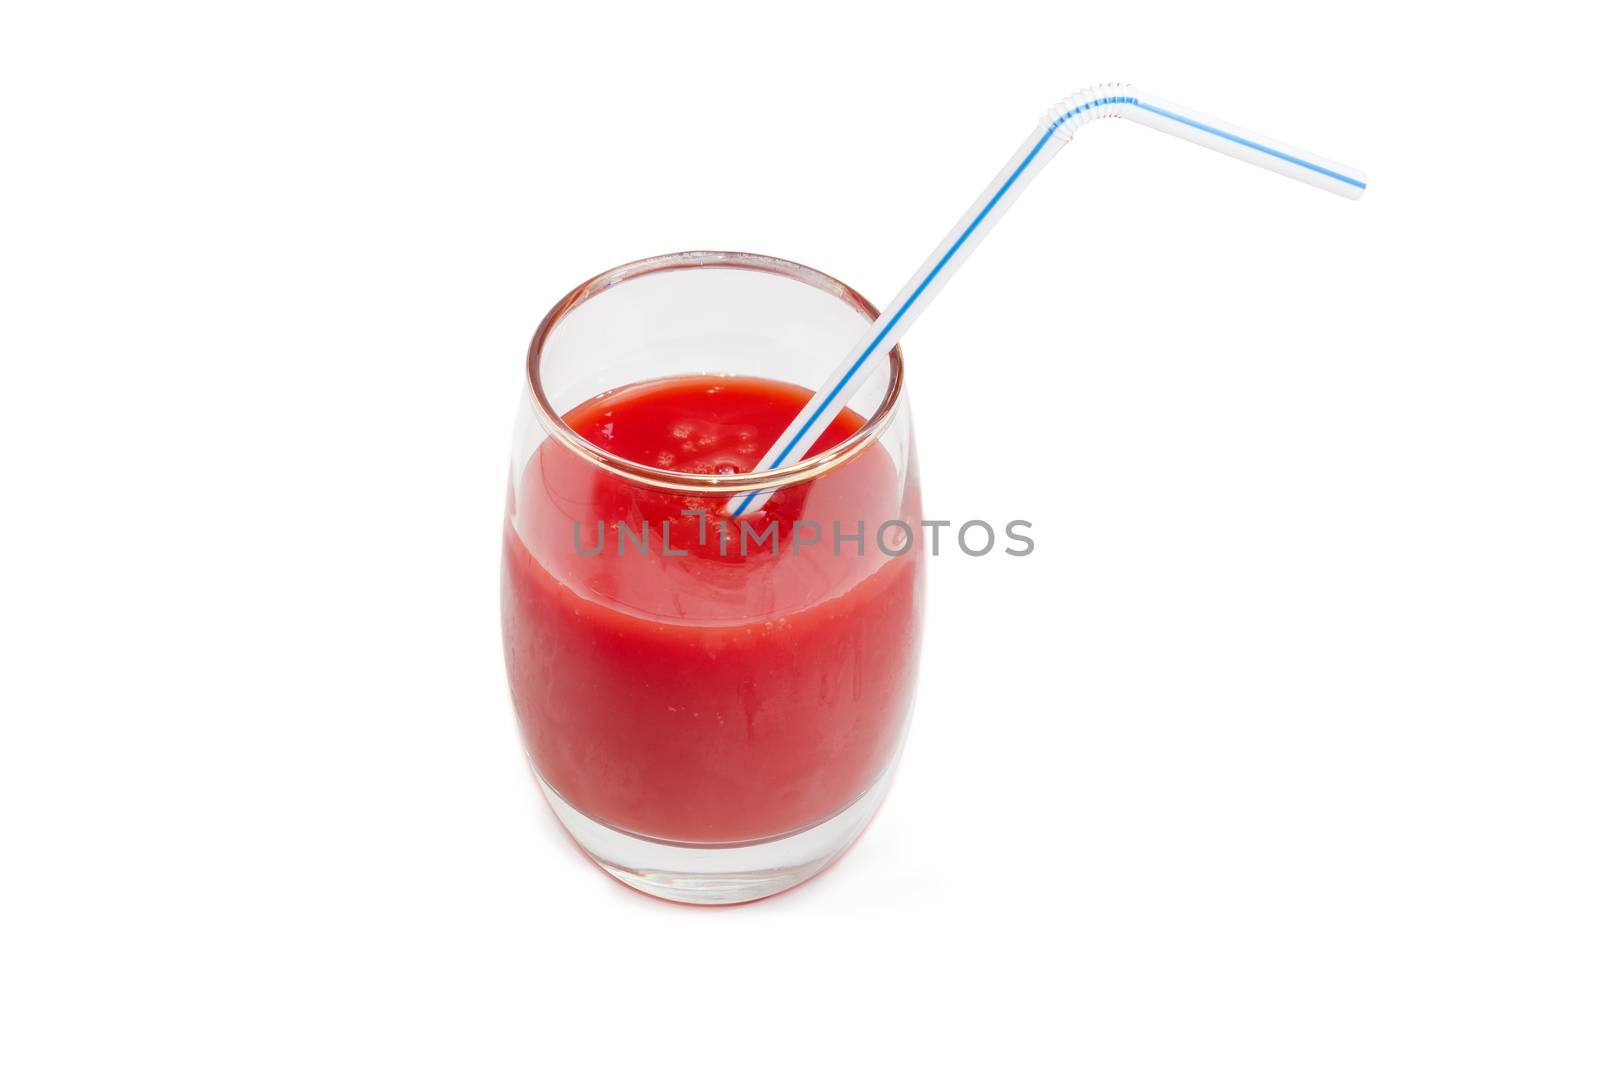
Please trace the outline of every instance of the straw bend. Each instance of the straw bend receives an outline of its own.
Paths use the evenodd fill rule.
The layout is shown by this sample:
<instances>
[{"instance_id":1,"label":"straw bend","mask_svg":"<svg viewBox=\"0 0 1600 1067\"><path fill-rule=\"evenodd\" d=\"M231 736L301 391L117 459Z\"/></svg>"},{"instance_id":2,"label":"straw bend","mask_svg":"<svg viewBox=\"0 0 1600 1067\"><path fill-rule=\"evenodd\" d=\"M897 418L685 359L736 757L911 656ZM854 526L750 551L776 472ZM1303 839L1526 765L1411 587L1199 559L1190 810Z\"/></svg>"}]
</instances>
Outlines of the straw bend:
<instances>
[{"instance_id":1,"label":"straw bend","mask_svg":"<svg viewBox=\"0 0 1600 1067\"><path fill-rule=\"evenodd\" d=\"M1108 83L1087 88L1062 99L1043 116L1041 123L1063 143L1070 141L1074 133L1088 123L1105 117L1125 117L1129 109L1137 104L1137 91L1130 85L1119 83Z\"/></svg>"}]
</instances>

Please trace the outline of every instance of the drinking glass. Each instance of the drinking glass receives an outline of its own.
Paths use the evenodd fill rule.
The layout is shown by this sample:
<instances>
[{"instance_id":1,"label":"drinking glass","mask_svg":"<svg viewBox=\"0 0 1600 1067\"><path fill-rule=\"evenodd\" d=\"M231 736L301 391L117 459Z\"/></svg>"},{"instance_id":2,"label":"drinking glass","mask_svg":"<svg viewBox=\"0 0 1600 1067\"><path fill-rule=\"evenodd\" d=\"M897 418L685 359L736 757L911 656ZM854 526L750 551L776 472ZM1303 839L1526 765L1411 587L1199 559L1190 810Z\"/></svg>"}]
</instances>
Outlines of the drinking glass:
<instances>
[{"instance_id":1,"label":"drinking glass","mask_svg":"<svg viewBox=\"0 0 1600 1067\"><path fill-rule=\"evenodd\" d=\"M610 424L585 435L567 421L581 407L592 416L613 399L675 381L759 383L799 406L878 312L861 294L819 271L781 259L745 253L699 251L660 256L613 268L576 287L554 306L533 336L513 446L503 545L502 620L508 679L527 754L547 802L580 848L621 882L652 895L693 903L735 903L783 891L822 870L857 838L884 798L904 738L913 700L924 597L920 491L900 350L892 351L808 458L773 471L751 470L771 442L746 431L724 442L725 427L673 423L673 445L719 444L740 460L697 470L667 469L675 451L653 466L606 450ZM770 488L771 500L738 521L728 519L729 498Z\"/></svg>"}]
</instances>

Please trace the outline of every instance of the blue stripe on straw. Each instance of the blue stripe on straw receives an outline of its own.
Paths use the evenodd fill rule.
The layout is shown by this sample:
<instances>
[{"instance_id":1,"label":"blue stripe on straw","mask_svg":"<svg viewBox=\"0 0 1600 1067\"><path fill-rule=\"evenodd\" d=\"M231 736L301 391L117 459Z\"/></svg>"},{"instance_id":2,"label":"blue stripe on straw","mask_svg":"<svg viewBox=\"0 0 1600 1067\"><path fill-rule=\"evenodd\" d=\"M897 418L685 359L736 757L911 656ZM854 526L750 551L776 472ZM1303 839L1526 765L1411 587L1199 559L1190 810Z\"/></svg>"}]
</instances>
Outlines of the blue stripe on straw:
<instances>
[{"instance_id":1,"label":"blue stripe on straw","mask_svg":"<svg viewBox=\"0 0 1600 1067\"><path fill-rule=\"evenodd\" d=\"M1366 183L1311 162L1146 103L1130 96L1099 98L1075 107L1054 120L1028 154L941 257L934 267L876 335L839 381L815 409L767 468L772 469L779 467L824 411L951 259L1009 190L1061 125L1072 118L1093 108L1115 103L1129 104L1362 189L1366 189ZM737 519L745 512L760 491L747 493L730 517Z\"/></svg>"},{"instance_id":2,"label":"blue stripe on straw","mask_svg":"<svg viewBox=\"0 0 1600 1067\"><path fill-rule=\"evenodd\" d=\"M1154 113L1248 148L1252 149L1364 190L1367 183L1322 166L1228 132L1152 105L1135 100L1132 104L1142 109Z\"/></svg>"}]
</instances>

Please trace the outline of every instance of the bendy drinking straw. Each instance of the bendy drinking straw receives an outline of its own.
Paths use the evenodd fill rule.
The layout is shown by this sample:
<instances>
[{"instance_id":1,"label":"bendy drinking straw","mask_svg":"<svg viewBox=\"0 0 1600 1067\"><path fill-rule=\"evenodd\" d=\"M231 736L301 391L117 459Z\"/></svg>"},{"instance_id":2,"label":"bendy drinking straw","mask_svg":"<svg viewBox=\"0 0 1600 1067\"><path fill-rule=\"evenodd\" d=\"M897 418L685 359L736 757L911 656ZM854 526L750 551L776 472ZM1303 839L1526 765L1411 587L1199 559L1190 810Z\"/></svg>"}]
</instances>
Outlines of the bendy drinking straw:
<instances>
[{"instance_id":1,"label":"bendy drinking straw","mask_svg":"<svg viewBox=\"0 0 1600 1067\"><path fill-rule=\"evenodd\" d=\"M1094 86L1067 97L1050 110L982 194L869 328L767 452L755 469L768 470L802 459L878 362L883 359L1036 174L1087 123L1105 117L1125 118L1351 199L1359 199L1366 187L1365 174L1352 168L1121 84ZM729 501L728 511L734 519L762 506L773 491L751 491Z\"/></svg>"}]
</instances>

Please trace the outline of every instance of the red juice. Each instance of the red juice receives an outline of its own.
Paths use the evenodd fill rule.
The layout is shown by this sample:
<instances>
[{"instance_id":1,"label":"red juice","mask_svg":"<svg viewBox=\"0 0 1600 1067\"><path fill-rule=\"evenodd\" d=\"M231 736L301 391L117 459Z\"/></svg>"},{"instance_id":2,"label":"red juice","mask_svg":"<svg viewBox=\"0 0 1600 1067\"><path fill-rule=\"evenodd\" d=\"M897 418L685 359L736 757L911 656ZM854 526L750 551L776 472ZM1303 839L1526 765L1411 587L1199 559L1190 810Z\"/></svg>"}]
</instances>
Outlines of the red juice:
<instances>
[{"instance_id":1,"label":"red juice","mask_svg":"<svg viewBox=\"0 0 1600 1067\"><path fill-rule=\"evenodd\" d=\"M901 471L880 441L813 480L782 488L749 521L746 543L735 525L725 547L714 525L727 498L657 490L629 482L548 438L518 475L506 524L502 593L505 648L513 699L529 754L546 784L580 812L620 830L669 841L699 844L749 842L795 831L827 820L859 798L888 767L900 742L914 687L923 594L920 553L883 522L899 519L915 531L921 519L915 472ZM797 386L755 378L693 377L646 382L600 395L567 413L565 421L576 433L618 457L682 473L726 473L749 471L811 395ZM828 449L861 429L862 418L846 410L811 451Z\"/></svg>"}]
</instances>

